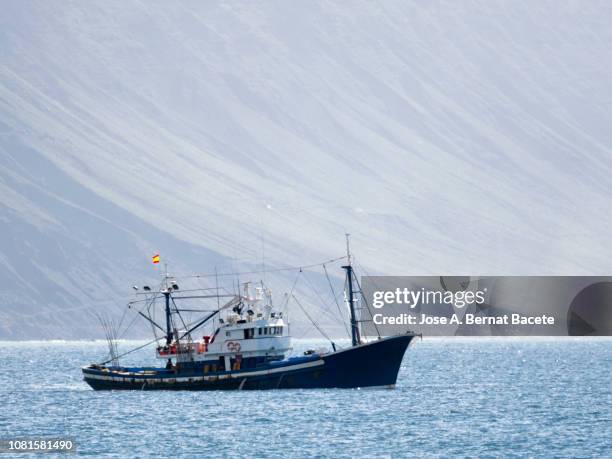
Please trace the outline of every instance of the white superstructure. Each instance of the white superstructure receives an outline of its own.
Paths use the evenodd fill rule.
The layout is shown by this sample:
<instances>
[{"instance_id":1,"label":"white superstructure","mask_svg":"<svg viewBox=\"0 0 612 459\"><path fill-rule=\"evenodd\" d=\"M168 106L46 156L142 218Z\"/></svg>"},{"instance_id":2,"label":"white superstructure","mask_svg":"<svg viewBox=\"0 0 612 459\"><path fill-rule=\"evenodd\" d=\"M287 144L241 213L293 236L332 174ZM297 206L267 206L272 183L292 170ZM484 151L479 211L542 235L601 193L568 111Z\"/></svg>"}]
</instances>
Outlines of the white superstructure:
<instances>
[{"instance_id":1,"label":"white superstructure","mask_svg":"<svg viewBox=\"0 0 612 459\"><path fill-rule=\"evenodd\" d=\"M175 362L208 362L212 365L221 365L228 369L239 369L244 362L251 366L257 363L282 359L292 349L288 323L284 319L282 313L273 310L271 295L269 290L258 287L255 296L250 295L250 286L247 282L242 296L237 296L226 305L228 312L217 320L218 326L212 336L206 335L200 341L173 343L168 346L158 346L157 357L161 359L171 359Z\"/></svg>"}]
</instances>

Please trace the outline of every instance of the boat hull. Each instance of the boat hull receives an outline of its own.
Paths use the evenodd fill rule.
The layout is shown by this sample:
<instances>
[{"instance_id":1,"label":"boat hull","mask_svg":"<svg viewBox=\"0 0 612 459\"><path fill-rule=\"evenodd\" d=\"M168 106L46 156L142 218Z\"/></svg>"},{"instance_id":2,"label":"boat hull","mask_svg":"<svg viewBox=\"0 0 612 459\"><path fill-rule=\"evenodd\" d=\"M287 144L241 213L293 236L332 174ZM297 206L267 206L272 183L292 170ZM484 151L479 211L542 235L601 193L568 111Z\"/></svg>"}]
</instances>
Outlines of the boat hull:
<instances>
[{"instance_id":1,"label":"boat hull","mask_svg":"<svg viewBox=\"0 0 612 459\"><path fill-rule=\"evenodd\" d=\"M163 371L157 374L141 374L87 367L83 369L84 379L94 390L254 390L277 389L334 388L350 388L395 385L399 369L405 352L414 335L398 335L327 354L292 360L260 369L225 372L214 374L195 374L175 373Z\"/></svg>"}]
</instances>

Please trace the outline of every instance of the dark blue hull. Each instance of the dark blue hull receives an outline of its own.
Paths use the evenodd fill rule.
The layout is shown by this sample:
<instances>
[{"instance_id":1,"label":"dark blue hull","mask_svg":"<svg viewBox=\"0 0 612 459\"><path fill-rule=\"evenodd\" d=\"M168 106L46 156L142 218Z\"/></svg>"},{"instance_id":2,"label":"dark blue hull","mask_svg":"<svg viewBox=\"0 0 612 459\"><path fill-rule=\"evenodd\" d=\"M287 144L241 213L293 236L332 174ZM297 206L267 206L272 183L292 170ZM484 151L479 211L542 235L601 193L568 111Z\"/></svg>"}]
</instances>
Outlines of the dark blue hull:
<instances>
[{"instance_id":1,"label":"dark blue hull","mask_svg":"<svg viewBox=\"0 0 612 459\"><path fill-rule=\"evenodd\" d=\"M182 371L177 373L162 369L152 370L145 374L127 369L109 369L97 367L87 367L83 369L84 379L94 390L236 390L324 388L350 388L394 385L405 352L414 335L401 335L383 339L321 356L317 355L293 359L269 365L264 368L205 374Z\"/></svg>"}]
</instances>

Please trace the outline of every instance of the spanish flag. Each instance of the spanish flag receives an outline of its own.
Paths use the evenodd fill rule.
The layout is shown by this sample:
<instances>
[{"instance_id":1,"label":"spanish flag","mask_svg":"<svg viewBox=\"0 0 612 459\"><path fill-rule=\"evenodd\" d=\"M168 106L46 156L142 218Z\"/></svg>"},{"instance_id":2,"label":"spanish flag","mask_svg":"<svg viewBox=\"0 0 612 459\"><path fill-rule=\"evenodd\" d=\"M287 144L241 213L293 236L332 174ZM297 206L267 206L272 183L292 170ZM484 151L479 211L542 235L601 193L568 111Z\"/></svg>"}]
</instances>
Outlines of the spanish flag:
<instances>
[{"instance_id":1,"label":"spanish flag","mask_svg":"<svg viewBox=\"0 0 612 459\"><path fill-rule=\"evenodd\" d=\"M152 259L153 264L158 264L160 262L160 258L159 254L157 254L153 256Z\"/></svg>"}]
</instances>

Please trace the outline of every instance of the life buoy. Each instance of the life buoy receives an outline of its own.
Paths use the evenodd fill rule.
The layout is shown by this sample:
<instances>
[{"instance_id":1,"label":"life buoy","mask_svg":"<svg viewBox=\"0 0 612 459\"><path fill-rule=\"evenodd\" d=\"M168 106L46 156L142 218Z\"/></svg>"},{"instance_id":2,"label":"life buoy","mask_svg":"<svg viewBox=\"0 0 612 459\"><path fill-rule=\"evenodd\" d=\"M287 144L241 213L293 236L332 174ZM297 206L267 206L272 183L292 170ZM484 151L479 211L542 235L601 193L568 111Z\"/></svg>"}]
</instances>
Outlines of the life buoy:
<instances>
[{"instance_id":1,"label":"life buoy","mask_svg":"<svg viewBox=\"0 0 612 459\"><path fill-rule=\"evenodd\" d=\"M241 346L239 342L229 341L226 345L228 349L229 350L233 352L238 352L241 350Z\"/></svg>"}]
</instances>

